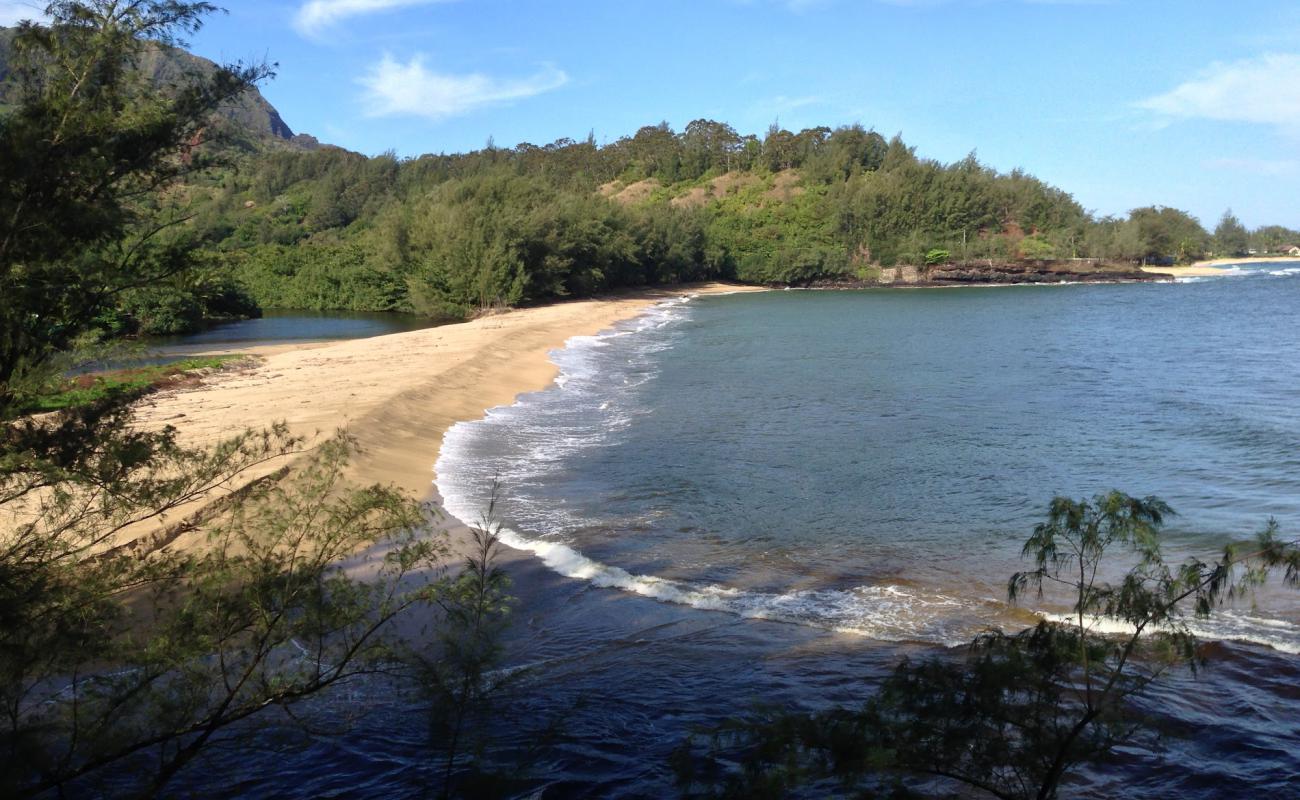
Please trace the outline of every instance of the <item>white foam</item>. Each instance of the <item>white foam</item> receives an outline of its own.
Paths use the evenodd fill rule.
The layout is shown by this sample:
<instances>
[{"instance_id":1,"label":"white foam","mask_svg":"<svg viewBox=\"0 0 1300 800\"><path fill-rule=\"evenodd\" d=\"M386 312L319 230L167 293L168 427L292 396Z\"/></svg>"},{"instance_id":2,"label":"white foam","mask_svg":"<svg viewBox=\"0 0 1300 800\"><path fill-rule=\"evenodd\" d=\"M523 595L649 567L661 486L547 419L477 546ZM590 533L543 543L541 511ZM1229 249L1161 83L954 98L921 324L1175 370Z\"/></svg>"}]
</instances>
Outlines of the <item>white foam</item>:
<instances>
[{"instance_id":1,"label":"white foam","mask_svg":"<svg viewBox=\"0 0 1300 800\"><path fill-rule=\"evenodd\" d=\"M549 568L566 577L586 581L600 588L613 588L661 601L750 618L813 626L882 640L897 641L918 640L953 645L969 640L971 631L952 625L955 617L969 618L978 603L938 594L927 595L910 588L892 585L859 586L849 590L802 590L782 594L746 591L714 584L695 584L635 573L594 560L564 543L526 536L513 529L502 527L499 538L506 545L535 555ZM474 519L475 509L449 502L446 510L459 519Z\"/></svg>"},{"instance_id":2,"label":"white foam","mask_svg":"<svg viewBox=\"0 0 1300 800\"><path fill-rule=\"evenodd\" d=\"M1300 626L1292 622L1247 614L1234 610L1219 611L1209 617L1193 618L1186 620L1188 630L1199 639L1219 641L1231 641L1264 645L1288 654L1300 655ZM1085 617L1085 624L1088 630L1101 634L1132 634L1136 626L1122 620L1104 617ZM1044 619L1067 624L1077 624L1078 617L1064 614L1043 614ZM1154 631L1168 630L1157 626Z\"/></svg>"}]
</instances>

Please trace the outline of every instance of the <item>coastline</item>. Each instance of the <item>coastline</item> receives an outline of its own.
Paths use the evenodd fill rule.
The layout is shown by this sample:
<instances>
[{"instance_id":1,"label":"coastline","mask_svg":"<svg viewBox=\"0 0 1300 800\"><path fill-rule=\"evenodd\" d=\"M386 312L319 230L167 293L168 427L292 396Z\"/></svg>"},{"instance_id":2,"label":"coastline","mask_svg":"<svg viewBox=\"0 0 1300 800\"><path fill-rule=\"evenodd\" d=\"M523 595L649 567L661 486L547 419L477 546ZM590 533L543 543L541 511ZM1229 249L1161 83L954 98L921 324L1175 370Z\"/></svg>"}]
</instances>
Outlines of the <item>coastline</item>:
<instances>
[{"instance_id":1,"label":"coastline","mask_svg":"<svg viewBox=\"0 0 1300 800\"><path fill-rule=\"evenodd\" d=\"M1187 266L1145 266L1141 268L1143 272L1168 275L1176 278L1185 277L1210 277L1234 274L1233 268L1242 265L1294 264L1300 262L1300 257L1292 256L1271 257L1223 258L1199 261Z\"/></svg>"},{"instance_id":2,"label":"coastline","mask_svg":"<svg viewBox=\"0 0 1300 800\"><path fill-rule=\"evenodd\" d=\"M1188 268L1197 268L1216 267L1230 265L1253 264L1288 263L1300 263L1300 256L1248 257L1242 258L1220 258L1195 262Z\"/></svg>"},{"instance_id":3,"label":"coastline","mask_svg":"<svg viewBox=\"0 0 1300 800\"><path fill-rule=\"evenodd\" d=\"M1177 278L1184 277L1210 277L1223 275L1231 273L1229 269L1206 262L1185 266L1147 266L1141 267L1142 271L1147 273Z\"/></svg>"},{"instance_id":4,"label":"coastline","mask_svg":"<svg viewBox=\"0 0 1300 800\"><path fill-rule=\"evenodd\" d=\"M137 424L149 430L172 424L185 445L210 445L250 427L260 428L283 420L292 435L305 436L310 446L344 427L360 446L349 467L348 478L358 484L387 483L416 498L432 500L442 515L442 523L456 541L461 522L443 512L433 487L434 467L446 431L458 422L479 419L491 408L511 403L518 395L547 388L559 372L547 355L574 336L593 335L618 322L635 317L657 302L685 295L764 291L761 287L708 283L627 292L595 299L569 301L482 317L468 322L329 344L277 345L236 351L260 358L253 367L208 377L200 387L152 394L139 404ZM283 466L281 461L241 475L241 486ZM199 547L202 541L183 536L171 545L180 548Z\"/></svg>"}]
</instances>

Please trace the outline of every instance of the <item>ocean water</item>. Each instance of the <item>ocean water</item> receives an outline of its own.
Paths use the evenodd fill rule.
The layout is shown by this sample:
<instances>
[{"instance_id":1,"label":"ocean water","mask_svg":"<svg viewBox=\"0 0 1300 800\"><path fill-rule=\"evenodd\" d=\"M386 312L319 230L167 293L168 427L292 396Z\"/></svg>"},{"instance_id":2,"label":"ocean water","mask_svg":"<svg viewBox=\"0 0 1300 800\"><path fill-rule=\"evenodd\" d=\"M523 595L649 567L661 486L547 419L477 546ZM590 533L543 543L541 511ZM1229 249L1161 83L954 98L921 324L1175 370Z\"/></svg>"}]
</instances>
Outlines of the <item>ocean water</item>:
<instances>
[{"instance_id":1,"label":"ocean water","mask_svg":"<svg viewBox=\"0 0 1300 800\"><path fill-rule=\"evenodd\" d=\"M535 798L654 798L675 796L668 756L683 740L759 704L808 710L861 702L902 657L937 654L991 625L1013 629L1062 610L1049 598L1017 609L1006 605L1004 587L1025 539L1055 493L1080 497L1114 488L1162 497L1179 512L1166 529L1169 557L1212 556L1230 539L1251 536L1272 516L1285 532L1300 533L1300 271L1243 267L1230 277L1163 284L741 294L667 302L598 336L576 338L551 355L562 371L555 385L450 430L437 461L437 487L452 514L473 522L498 483L517 601L507 660L522 678L496 718L487 755L498 763L528 762L516 796ZM1126 749L1110 763L1073 776L1063 797L1205 799L1297 796L1300 757L1300 592L1274 586L1198 628L1209 643L1206 669L1170 677L1145 703L1165 734L1159 750ZM182 788L202 796L425 798L439 773L427 745L427 708L381 684L360 683L315 707L321 715L369 712L341 736L311 739L307 747L209 753L205 771ZM535 750L544 728L561 732L550 746Z\"/></svg>"},{"instance_id":2,"label":"ocean water","mask_svg":"<svg viewBox=\"0 0 1300 800\"><path fill-rule=\"evenodd\" d=\"M667 303L600 336L575 339L553 356L563 373L555 386L450 431L438 462L438 487L453 515L473 519L485 505L493 476L500 482L506 540L567 577L692 607L831 629L874 639L958 644L989 625L1013 628L1060 606L1012 608L1005 603L1005 580L1021 566L1020 548L1054 494L1083 497L1111 489L1161 497L1178 511L1167 532L1169 556L1213 558L1229 540L1247 538L1273 517L1284 531L1300 532L1300 282L1290 270L1176 285L979 288L934 291L782 292L711 297ZM1269 590L1197 629L1207 636L1252 641L1300 654L1300 594Z\"/></svg>"},{"instance_id":3,"label":"ocean water","mask_svg":"<svg viewBox=\"0 0 1300 800\"><path fill-rule=\"evenodd\" d=\"M1212 558L1229 540L1247 538L1274 518L1285 532L1300 532L1300 270L1242 267L1227 277L1154 285L1039 286L912 291L784 292L705 297L666 303L599 336L577 338L551 356L562 370L556 385L450 431L439 458L437 486L452 514L474 520L498 480L506 543L533 555L530 583L550 583L525 595L526 647L547 688L538 714L599 698L573 720L576 740L549 770L550 796L659 796L670 789L661 760L680 738L759 701L806 708L860 700L901 655L957 644L991 625L1013 630L1064 610L1050 598L1013 609L1005 601L1005 580L1022 565L1019 549L1055 494L1083 497L1113 488L1162 498L1178 512L1166 529L1167 556ZM1226 797L1294 791L1300 762L1300 593L1274 585L1194 628L1215 644L1207 671L1173 679L1150 703L1171 734L1160 753L1135 752L1076 780L1077 796Z\"/></svg>"}]
</instances>

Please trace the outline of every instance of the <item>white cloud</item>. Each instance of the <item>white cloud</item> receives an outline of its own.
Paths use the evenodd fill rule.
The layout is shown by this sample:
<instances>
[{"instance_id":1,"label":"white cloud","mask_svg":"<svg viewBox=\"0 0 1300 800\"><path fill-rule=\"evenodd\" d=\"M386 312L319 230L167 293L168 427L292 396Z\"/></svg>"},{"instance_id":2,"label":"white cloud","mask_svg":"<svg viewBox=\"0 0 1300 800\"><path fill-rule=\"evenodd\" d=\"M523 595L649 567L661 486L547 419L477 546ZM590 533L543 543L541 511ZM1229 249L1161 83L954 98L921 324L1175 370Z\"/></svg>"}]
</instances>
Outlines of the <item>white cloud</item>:
<instances>
[{"instance_id":1,"label":"white cloud","mask_svg":"<svg viewBox=\"0 0 1300 800\"><path fill-rule=\"evenodd\" d=\"M45 6L44 2L39 3L28 0L0 0L0 27L7 27L16 25L20 21L28 19L39 21L44 18L43 10Z\"/></svg>"},{"instance_id":2,"label":"white cloud","mask_svg":"<svg viewBox=\"0 0 1300 800\"><path fill-rule=\"evenodd\" d=\"M1138 107L1172 118L1199 119L1245 122L1272 125L1300 132L1300 54L1267 54L1254 58L1231 62L1216 62L1191 79L1168 92L1139 102Z\"/></svg>"},{"instance_id":3,"label":"white cloud","mask_svg":"<svg viewBox=\"0 0 1300 800\"><path fill-rule=\"evenodd\" d=\"M1206 162L1206 166L1218 170L1259 175L1270 177L1282 177L1300 174L1300 161L1292 160L1274 160L1247 158L1218 158Z\"/></svg>"},{"instance_id":4,"label":"white cloud","mask_svg":"<svg viewBox=\"0 0 1300 800\"><path fill-rule=\"evenodd\" d=\"M448 0L309 0L300 7L293 21L294 27L303 35L313 37L320 35L328 28L347 18L408 7L450 1Z\"/></svg>"},{"instance_id":5,"label":"white cloud","mask_svg":"<svg viewBox=\"0 0 1300 800\"><path fill-rule=\"evenodd\" d=\"M416 57L404 64L387 55L358 81L366 88L367 114L371 116L410 115L436 120L468 113L485 107L505 104L556 89L568 82L568 74L552 65L546 65L533 75L515 79L501 79L477 73L460 75L434 72L426 68L421 57Z\"/></svg>"}]
</instances>

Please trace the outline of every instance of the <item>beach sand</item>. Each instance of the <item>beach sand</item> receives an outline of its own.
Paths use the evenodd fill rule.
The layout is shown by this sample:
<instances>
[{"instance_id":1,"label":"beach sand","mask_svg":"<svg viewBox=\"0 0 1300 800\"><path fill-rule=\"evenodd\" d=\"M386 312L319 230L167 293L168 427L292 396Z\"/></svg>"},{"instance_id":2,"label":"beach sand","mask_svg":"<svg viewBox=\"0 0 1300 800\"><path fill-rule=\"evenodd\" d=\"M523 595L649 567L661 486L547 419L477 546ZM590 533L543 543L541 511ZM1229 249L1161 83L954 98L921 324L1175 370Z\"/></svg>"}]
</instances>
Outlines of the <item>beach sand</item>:
<instances>
[{"instance_id":1,"label":"beach sand","mask_svg":"<svg viewBox=\"0 0 1300 800\"><path fill-rule=\"evenodd\" d=\"M259 357L252 367L211 375L197 388L161 392L142 401L137 423L148 430L172 424L185 445L209 445L245 430L283 421L292 433L318 443L342 427L355 437L361 449L350 467L349 479L359 484L388 483L419 499L433 499L433 469L445 432L457 422L481 418L488 408L511 403L519 394L546 388L558 374L547 355L574 336L593 335L622 320L633 318L655 302L686 295L762 290L755 287L713 283L637 291L599 299L571 301L488 316L464 323L323 345L279 346L244 351ZM244 483L275 470L283 464L269 464L241 476ZM172 546L189 546L184 536Z\"/></svg>"},{"instance_id":2,"label":"beach sand","mask_svg":"<svg viewBox=\"0 0 1300 800\"><path fill-rule=\"evenodd\" d=\"M1280 256L1272 259L1216 259L1208 261L1197 261L1189 267L1143 267L1143 272L1151 272L1159 274L1167 274L1176 278L1205 277L1213 277L1219 274L1232 274L1232 268L1245 264L1293 264L1300 263L1300 256Z\"/></svg>"},{"instance_id":3,"label":"beach sand","mask_svg":"<svg viewBox=\"0 0 1300 800\"><path fill-rule=\"evenodd\" d=\"M1189 268L1215 267L1248 264L1295 263L1300 262L1300 256L1248 257L1241 258L1223 258L1201 261L1192 264Z\"/></svg>"},{"instance_id":4,"label":"beach sand","mask_svg":"<svg viewBox=\"0 0 1300 800\"><path fill-rule=\"evenodd\" d=\"M1262 265L1275 264L1287 264L1300 262L1300 257L1273 257L1269 258L1254 258L1216 259L1197 262L1188 266L1174 266L1170 267L1158 266L1142 267L1143 271L1150 273L1164 274L1176 277L1211 277L1231 273L1233 267L1246 264Z\"/></svg>"},{"instance_id":5,"label":"beach sand","mask_svg":"<svg viewBox=\"0 0 1300 800\"><path fill-rule=\"evenodd\" d=\"M1141 267L1142 271L1149 273L1168 275L1174 277L1208 277L1222 275L1230 271L1223 267L1204 263L1187 266L1153 266Z\"/></svg>"}]
</instances>

